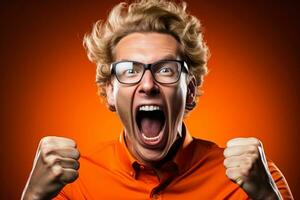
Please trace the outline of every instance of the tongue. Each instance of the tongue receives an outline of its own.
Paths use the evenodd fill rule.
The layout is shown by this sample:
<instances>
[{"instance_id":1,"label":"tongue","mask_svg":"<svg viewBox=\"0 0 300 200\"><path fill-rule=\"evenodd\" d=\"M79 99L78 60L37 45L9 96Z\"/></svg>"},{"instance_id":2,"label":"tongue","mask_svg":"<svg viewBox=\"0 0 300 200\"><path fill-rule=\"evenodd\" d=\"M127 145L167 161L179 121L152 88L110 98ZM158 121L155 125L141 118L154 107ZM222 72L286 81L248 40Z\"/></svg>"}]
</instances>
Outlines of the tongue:
<instances>
[{"instance_id":1,"label":"tongue","mask_svg":"<svg viewBox=\"0 0 300 200\"><path fill-rule=\"evenodd\" d=\"M141 129L143 133L144 133L146 137L154 137L158 135L160 131L162 126L162 122L158 119L148 118L149 117L144 117L141 121Z\"/></svg>"}]
</instances>

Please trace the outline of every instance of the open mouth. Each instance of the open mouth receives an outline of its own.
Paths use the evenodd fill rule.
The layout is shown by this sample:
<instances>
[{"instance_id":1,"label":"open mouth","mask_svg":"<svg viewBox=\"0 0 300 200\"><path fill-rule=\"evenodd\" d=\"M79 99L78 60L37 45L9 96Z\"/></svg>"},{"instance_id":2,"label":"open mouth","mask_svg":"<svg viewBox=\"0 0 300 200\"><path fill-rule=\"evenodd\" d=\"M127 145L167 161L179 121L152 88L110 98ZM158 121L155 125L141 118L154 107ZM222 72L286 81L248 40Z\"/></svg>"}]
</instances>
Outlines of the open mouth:
<instances>
[{"instance_id":1,"label":"open mouth","mask_svg":"<svg viewBox=\"0 0 300 200\"><path fill-rule=\"evenodd\" d=\"M150 147L156 147L162 143L163 137L163 130L165 126L165 120L166 122L165 114L160 106L154 105L142 105L144 106L139 106L137 111L136 118L136 122L139 129L139 135L142 142L146 145Z\"/></svg>"}]
</instances>

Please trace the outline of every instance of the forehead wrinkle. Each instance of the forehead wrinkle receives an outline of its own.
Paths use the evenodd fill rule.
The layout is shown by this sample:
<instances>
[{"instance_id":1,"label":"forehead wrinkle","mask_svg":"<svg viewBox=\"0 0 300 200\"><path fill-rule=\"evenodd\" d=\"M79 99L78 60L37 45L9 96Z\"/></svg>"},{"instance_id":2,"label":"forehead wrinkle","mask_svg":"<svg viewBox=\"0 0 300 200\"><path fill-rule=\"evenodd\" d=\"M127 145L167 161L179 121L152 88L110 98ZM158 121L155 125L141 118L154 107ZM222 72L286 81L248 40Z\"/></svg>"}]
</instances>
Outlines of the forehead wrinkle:
<instances>
[{"instance_id":1,"label":"forehead wrinkle","mask_svg":"<svg viewBox=\"0 0 300 200\"><path fill-rule=\"evenodd\" d=\"M165 34L155 33L133 33L128 35L121 39L117 45L115 46L114 53L116 61L125 60L130 60L142 62L148 62L146 63L157 61L164 59L176 59L180 51L180 47L178 42L173 36Z\"/></svg>"},{"instance_id":2,"label":"forehead wrinkle","mask_svg":"<svg viewBox=\"0 0 300 200\"><path fill-rule=\"evenodd\" d=\"M156 63L157 62L165 60L177 60L181 58L177 55L169 54L168 55L161 57L159 58L161 59L154 59ZM135 59L130 60L128 59L121 59L118 61L128 61L141 62ZM152 64L150 63L142 63L145 64ZM152 63L154 63L153 61Z\"/></svg>"}]
</instances>

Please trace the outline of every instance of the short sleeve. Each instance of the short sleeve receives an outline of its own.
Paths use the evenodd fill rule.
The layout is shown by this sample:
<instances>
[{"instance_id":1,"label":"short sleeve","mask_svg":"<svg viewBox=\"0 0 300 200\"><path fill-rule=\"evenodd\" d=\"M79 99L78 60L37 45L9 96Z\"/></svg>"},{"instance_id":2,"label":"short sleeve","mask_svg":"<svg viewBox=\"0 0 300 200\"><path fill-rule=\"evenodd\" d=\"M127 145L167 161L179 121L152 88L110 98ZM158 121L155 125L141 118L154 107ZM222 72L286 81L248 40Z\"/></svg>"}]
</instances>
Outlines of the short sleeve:
<instances>
[{"instance_id":1,"label":"short sleeve","mask_svg":"<svg viewBox=\"0 0 300 200\"><path fill-rule=\"evenodd\" d=\"M269 170L276 185L282 196L284 200L292 200L294 199L292 195L291 191L285 178L281 172L273 162L268 160L268 164Z\"/></svg>"}]
</instances>

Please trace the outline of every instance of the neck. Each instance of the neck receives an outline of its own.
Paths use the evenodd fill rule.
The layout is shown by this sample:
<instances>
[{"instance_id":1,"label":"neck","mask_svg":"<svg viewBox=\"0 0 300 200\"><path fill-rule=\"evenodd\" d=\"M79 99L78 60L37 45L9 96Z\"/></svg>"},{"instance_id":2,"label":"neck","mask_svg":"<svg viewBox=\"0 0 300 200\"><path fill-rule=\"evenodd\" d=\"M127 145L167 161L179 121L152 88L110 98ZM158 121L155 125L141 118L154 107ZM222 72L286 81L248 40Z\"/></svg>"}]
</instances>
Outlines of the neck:
<instances>
[{"instance_id":1,"label":"neck","mask_svg":"<svg viewBox=\"0 0 300 200\"><path fill-rule=\"evenodd\" d=\"M133 153L134 150L129 148L128 148L130 145L128 146L128 142L126 136L124 136L124 140L127 148L134 157L136 159L141 163L142 163L147 166L156 169L158 169L166 163L173 160L183 143L186 136L186 129L184 124L182 124L181 135L179 132L176 139L172 145L166 156L162 159L157 161L146 161Z\"/></svg>"}]
</instances>

